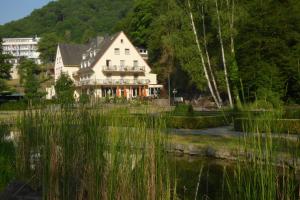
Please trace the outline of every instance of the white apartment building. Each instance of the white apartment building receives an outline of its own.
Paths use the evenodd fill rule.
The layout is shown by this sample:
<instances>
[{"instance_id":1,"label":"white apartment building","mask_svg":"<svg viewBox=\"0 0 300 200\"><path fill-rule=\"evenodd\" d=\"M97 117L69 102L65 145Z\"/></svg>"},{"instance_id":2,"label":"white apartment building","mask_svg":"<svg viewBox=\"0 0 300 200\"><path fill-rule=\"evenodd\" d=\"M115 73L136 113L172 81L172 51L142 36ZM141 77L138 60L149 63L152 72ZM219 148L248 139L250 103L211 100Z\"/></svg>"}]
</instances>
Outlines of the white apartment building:
<instances>
[{"instance_id":1,"label":"white apartment building","mask_svg":"<svg viewBox=\"0 0 300 200\"><path fill-rule=\"evenodd\" d=\"M76 91L75 96L77 97L82 93L88 93L97 98L112 96L129 98L156 96L161 88L164 86L157 84L157 74L152 73L150 67L146 61L148 52L144 49L136 48L122 31L112 36L102 37L98 37L86 45L73 45L59 44L57 50L55 69L55 80L57 80L62 73L68 74L76 84Z\"/></svg>"},{"instance_id":2,"label":"white apartment building","mask_svg":"<svg viewBox=\"0 0 300 200\"><path fill-rule=\"evenodd\" d=\"M20 58L23 57L27 58L32 59L38 64L41 64L41 60L39 58L40 53L37 50L38 46L37 46L40 39L41 38L35 37L31 38L4 38L2 39L3 53L12 55L14 58L9 61L13 64L13 67L11 73L12 79L18 79L17 66L18 63Z\"/></svg>"}]
</instances>

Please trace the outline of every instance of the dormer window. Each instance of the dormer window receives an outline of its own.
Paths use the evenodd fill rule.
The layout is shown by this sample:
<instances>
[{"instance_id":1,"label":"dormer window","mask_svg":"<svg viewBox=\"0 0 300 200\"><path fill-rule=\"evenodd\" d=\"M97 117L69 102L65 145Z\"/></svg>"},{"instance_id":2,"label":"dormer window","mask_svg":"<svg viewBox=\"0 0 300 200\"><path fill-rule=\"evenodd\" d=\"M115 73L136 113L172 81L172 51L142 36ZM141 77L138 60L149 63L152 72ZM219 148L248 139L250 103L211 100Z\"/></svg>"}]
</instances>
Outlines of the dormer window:
<instances>
[{"instance_id":1,"label":"dormer window","mask_svg":"<svg viewBox=\"0 0 300 200\"><path fill-rule=\"evenodd\" d=\"M115 48L114 51L115 55L120 55L120 49L119 48Z\"/></svg>"},{"instance_id":2,"label":"dormer window","mask_svg":"<svg viewBox=\"0 0 300 200\"><path fill-rule=\"evenodd\" d=\"M91 59L93 56L93 52L91 50L90 55Z\"/></svg>"}]
</instances>

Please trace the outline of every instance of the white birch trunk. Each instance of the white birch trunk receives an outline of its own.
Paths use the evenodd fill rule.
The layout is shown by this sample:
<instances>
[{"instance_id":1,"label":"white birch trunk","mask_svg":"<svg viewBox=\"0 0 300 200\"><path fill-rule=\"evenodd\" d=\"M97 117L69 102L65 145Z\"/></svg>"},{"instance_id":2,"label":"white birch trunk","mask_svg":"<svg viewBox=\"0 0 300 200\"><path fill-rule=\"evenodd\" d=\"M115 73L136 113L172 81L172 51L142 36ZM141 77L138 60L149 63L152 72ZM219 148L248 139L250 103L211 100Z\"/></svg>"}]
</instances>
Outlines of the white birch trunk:
<instances>
[{"instance_id":1,"label":"white birch trunk","mask_svg":"<svg viewBox=\"0 0 300 200\"><path fill-rule=\"evenodd\" d=\"M201 47L199 41L196 28L195 26L194 19L192 12L190 1L191 0L188 0L188 3L190 16L192 28L195 36L195 39L200 56L202 64L206 79L207 79L209 89L212 96L218 108L222 107L220 105L220 104L217 99L213 90L208 74L205 63L204 58Z\"/></svg>"},{"instance_id":2,"label":"white birch trunk","mask_svg":"<svg viewBox=\"0 0 300 200\"><path fill-rule=\"evenodd\" d=\"M231 52L233 56L235 55L234 40L233 32L234 26L234 13L235 7L235 3L234 1L236 0L231 0L232 4L230 8L229 0L226 0L227 8L228 8L228 12L230 12L229 20L230 32L230 44Z\"/></svg>"},{"instance_id":3,"label":"white birch trunk","mask_svg":"<svg viewBox=\"0 0 300 200\"><path fill-rule=\"evenodd\" d=\"M228 78L227 68L225 55L223 42L222 37L221 25L220 20L220 16L218 6L218 0L215 0L216 5L216 9L218 21L218 28L220 44L221 48L222 58L224 70L226 84L228 96L229 101L231 109L232 107L233 109L233 103L231 93L231 91Z\"/></svg>"},{"instance_id":4,"label":"white birch trunk","mask_svg":"<svg viewBox=\"0 0 300 200\"><path fill-rule=\"evenodd\" d=\"M202 18L203 32L204 46L207 59L208 69L209 69L213 84L213 86L214 86L217 98L220 104L221 106L222 104L222 100L220 96L216 82L215 77L212 70L210 59L207 47L206 35L205 20L203 5L202 6Z\"/></svg>"}]
</instances>

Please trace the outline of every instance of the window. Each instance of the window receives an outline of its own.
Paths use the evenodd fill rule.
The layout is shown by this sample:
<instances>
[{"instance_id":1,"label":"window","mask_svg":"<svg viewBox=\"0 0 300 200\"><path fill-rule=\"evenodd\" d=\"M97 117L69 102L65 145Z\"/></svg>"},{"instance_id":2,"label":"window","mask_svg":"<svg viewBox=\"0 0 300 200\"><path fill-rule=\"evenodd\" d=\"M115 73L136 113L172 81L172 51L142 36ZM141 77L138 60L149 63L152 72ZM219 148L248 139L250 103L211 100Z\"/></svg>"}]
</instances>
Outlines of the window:
<instances>
[{"instance_id":1,"label":"window","mask_svg":"<svg viewBox=\"0 0 300 200\"><path fill-rule=\"evenodd\" d=\"M120 55L120 49L119 48L115 48L114 51L115 55Z\"/></svg>"},{"instance_id":2,"label":"window","mask_svg":"<svg viewBox=\"0 0 300 200\"><path fill-rule=\"evenodd\" d=\"M125 49L125 55L130 55L130 49Z\"/></svg>"},{"instance_id":3,"label":"window","mask_svg":"<svg viewBox=\"0 0 300 200\"><path fill-rule=\"evenodd\" d=\"M138 61L136 60L133 61L133 66L136 67L138 67Z\"/></svg>"},{"instance_id":4,"label":"window","mask_svg":"<svg viewBox=\"0 0 300 200\"><path fill-rule=\"evenodd\" d=\"M106 60L106 66L109 67L111 66L111 60Z\"/></svg>"},{"instance_id":5,"label":"window","mask_svg":"<svg viewBox=\"0 0 300 200\"><path fill-rule=\"evenodd\" d=\"M123 43L123 39L121 39L121 43Z\"/></svg>"},{"instance_id":6,"label":"window","mask_svg":"<svg viewBox=\"0 0 300 200\"><path fill-rule=\"evenodd\" d=\"M120 60L120 67L123 69L125 66L125 60Z\"/></svg>"}]
</instances>

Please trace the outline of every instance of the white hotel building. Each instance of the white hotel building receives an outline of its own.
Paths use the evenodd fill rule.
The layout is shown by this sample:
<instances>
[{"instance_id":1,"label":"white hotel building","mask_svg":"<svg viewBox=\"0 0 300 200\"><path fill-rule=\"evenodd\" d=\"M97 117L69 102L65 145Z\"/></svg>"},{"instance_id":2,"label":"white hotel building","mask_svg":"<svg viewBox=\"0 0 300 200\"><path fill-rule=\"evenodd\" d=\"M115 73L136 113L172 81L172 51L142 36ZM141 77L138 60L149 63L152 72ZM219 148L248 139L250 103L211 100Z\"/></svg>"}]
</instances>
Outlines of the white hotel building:
<instances>
[{"instance_id":1,"label":"white hotel building","mask_svg":"<svg viewBox=\"0 0 300 200\"><path fill-rule=\"evenodd\" d=\"M41 60L39 58L40 53L38 51L37 53L38 43L40 39L41 38L35 37L31 38L4 38L2 39L3 53L12 55L14 58L9 61L13 64L12 73L11 71L12 79L18 79L17 66L18 62L19 64L19 59L22 57L28 58L34 60L37 64L41 64Z\"/></svg>"},{"instance_id":2,"label":"white hotel building","mask_svg":"<svg viewBox=\"0 0 300 200\"><path fill-rule=\"evenodd\" d=\"M122 31L112 36L102 37L98 37L86 45L79 45L59 44L57 50L55 69L55 80L57 80L62 73L68 74L75 83L76 87L76 91L75 96L77 97L82 93L88 93L97 98L110 96L130 98L155 96L163 86L158 84L157 83L157 74L152 73L150 67L146 61L147 59L147 51L144 49L136 48ZM54 91L49 96L49 89L47 99L54 95Z\"/></svg>"}]
</instances>

